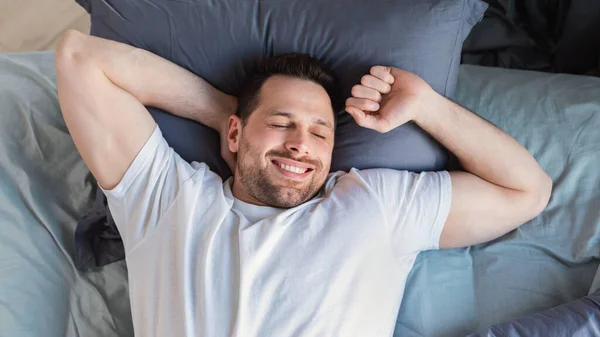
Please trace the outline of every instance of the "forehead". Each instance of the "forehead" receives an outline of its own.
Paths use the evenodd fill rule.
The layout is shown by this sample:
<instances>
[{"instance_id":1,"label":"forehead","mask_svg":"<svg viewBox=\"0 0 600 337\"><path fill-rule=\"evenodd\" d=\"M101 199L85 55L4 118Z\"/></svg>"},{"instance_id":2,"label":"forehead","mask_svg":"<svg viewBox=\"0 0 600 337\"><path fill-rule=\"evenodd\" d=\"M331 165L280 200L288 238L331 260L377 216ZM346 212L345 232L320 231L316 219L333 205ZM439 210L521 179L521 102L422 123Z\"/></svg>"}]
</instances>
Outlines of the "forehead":
<instances>
[{"instance_id":1,"label":"forehead","mask_svg":"<svg viewBox=\"0 0 600 337\"><path fill-rule=\"evenodd\" d=\"M333 124L333 111L330 98L325 89L320 85L309 80L305 80L281 75L276 75L267 79L261 88L258 109L262 114L270 114L276 111L282 111L294 115L303 116L307 118L319 118L324 119Z\"/></svg>"}]
</instances>

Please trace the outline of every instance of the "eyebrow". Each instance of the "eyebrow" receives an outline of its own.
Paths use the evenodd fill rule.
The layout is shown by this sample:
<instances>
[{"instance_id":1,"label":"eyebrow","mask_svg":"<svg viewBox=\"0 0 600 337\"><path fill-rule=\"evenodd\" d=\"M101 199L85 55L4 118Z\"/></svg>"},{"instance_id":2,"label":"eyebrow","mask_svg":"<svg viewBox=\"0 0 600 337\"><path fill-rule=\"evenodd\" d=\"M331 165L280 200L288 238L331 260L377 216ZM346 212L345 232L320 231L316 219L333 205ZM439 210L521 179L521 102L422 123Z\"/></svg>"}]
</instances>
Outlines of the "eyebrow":
<instances>
[{"instance_id":1,"label":"eyebrow","mask_svg":"<svg viewBox=\"0 0 600 337\"><path fill-rule=\"evenodd\" d=\"M287 112L279 111L276 111L269 113L269 116L281 116L289 118L289 119L293 119L293 114ZM330 122L321 118L313 118L314 123L333 129L333 127Z\"/></svg>"}]
</instances>

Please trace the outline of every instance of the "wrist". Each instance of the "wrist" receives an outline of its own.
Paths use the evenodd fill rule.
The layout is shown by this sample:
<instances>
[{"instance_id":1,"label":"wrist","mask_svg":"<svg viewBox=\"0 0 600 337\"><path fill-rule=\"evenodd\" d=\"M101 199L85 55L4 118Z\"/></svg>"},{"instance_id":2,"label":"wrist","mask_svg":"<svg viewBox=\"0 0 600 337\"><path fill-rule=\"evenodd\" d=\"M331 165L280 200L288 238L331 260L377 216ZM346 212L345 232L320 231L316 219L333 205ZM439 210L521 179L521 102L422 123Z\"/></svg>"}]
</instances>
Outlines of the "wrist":
<instances>
[{"instance_id":1,"label":"wrist","mask_svg":"<svg viewBox=\"0 0 600 337\"><path fill-rule=\"evenodd\" d=\"M227 127L229 116L236 113L237 105L237 98L219 91L211 86L201 78L197 77L198 84L194 94L194 105L193 109L194 113L187 117L197 122L205 125L215 130L220 133Z\"/></svg>"},{"instance_id":2,"label":"wrist","mask_svg":"<svg viewBox=\"0 0 600 337\"><path fill-rule=\"evenodd\" d=\"M238 101L237 97L231 95L223 94L224 96L222 105L223 107L223 111L225 111L227 118L231 115L235 114L237 110L238 105Z\"/></svg>"},{"instance_id":3,"label":"wrist","mask_svg":"<svg viewBox=\"0 0 600 337\"><path fill-rule=\"evenodd\" d=\"M238 103L237 97L231 95L223 94L223 97L220 105L221 105L220 113L219 130L218 128L219 133L228 133L229 116L236 114Z\"/></svg>"},{"instance_id":4,"label":"wrist","mask_svg":"<svg viewBox=\"0 0 600 337\"><path fill-rule=\"evenodd\" d=\"M216 129L219 133L220 134L226 134L228 133L229 117L232 115L228 115L223 114L221 117L220 121L218 123L218 128Z\"/></svg>"},{"instance_id":5,"label":"wrist","mask_svg":"<svg viewBox=\"0 0 600 337\"><path fill-rule=\"evenodd\" d=\"M423 128L433 118L435 118L435 114L442 110L443 106L447 103L447 99L435 91L431 89L431 90L423 94L419 101L419 105L418 112L414 115L413 121L418 125Z\"/></svg>"}]
</instances>

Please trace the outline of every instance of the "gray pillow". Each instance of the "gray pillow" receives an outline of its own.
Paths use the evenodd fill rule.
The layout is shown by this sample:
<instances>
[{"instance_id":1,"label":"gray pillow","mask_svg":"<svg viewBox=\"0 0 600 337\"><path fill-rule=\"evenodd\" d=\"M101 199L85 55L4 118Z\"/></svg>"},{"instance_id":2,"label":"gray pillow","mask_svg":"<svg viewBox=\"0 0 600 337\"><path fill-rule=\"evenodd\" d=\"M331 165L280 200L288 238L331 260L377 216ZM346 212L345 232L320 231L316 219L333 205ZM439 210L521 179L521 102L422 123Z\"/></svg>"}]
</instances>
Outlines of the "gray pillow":
<instances>
[{"instance_id":1,"label":"gray pillow","mask_svg":"<svg viewBox=\"0 0 600 337\"><path fill-rule=\"evenodd\" d=\"M153 0L137 1L115 0L76 0L92 14L91 35L117 40L145 49L168 59L196 73L224 92L237 95L245 76L259 61L271 56L293 51L312 54L333 69L342 85L333 99L339 115L337 138L333 156L332 169L383 167L418 171L442 169L448 160L448 152L436 141L415 125L411 123L385 134L361 128L343 111L343 104L351 89L372 66L378 64L391 65L411 71L421 76L439 93L451 96L455 87L462 43L475 23L481 19L487 5L479 0L442 1L438 0L271 0L251 1L229 0ZM186 160L204 161L216 172L225 177L229 175L228 169L219 156L219 140L216 133L204 126L150 109L170 145Z\"/></svg>"}]
</instances>

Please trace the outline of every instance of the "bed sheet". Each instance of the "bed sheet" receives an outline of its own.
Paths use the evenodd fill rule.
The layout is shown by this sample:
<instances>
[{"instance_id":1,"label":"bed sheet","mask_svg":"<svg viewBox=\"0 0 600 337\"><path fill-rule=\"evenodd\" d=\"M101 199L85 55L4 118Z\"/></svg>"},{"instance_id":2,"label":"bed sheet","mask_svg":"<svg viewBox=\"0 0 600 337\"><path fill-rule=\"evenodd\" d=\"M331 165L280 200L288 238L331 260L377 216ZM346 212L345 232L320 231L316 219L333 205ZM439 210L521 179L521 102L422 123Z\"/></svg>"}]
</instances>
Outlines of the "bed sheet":
<instances>
[{"instance_id":1,"label":"bed sheet","mask_svg":"<svg viewBox=\"0 0 600 337\"><path fill-rule=\"evenodd\" d=\"M81 159L67 130L59 109L54 71L53 52L0 54L0 337L133 336L133 330L130 316L125 263L117 263L100 270L82 273L74 267L73 258L74 254L73 239L76 221L90 205L95 184L87 168Z\"/></svg>"}]
</instances>

